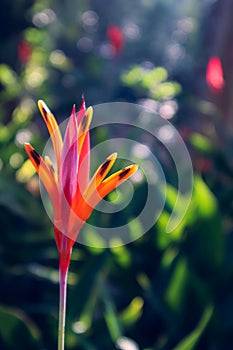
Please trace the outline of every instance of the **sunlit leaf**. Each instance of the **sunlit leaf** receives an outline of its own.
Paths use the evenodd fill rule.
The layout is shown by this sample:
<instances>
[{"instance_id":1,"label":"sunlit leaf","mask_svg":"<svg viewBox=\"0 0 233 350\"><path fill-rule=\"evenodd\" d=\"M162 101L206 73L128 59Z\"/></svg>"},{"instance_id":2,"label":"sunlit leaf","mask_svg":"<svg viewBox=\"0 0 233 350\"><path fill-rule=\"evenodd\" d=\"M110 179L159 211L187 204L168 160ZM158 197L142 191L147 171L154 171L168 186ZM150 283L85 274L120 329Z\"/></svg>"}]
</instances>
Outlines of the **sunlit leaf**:
<instances>
[{"instance_id":1,"label":"sunlit leaf","mask_svg":"<svg viewBox=\"0 0 233 350\"><path fill-rule=\"evenodd\" d=\"M104 289L102 289L103 302L105 307L104 312L104 316L109 332L110 335L113 342L117 342L117 341L122 335L121 325L120 325L115 307L113 301L112 301L110 296L105 287Z\"/></svg>"},{"instance_id":2,"label":"sunlit leaf","mask_svg":"<svg viewBox=\"0 0 233 350\"><path fill-rule=\"evenodd\" d=\"M138 297L135 297L127 307L128 308L124 309L120 316L121 323L125 326L129 326L135 323L141 316L142 315L144 302L142 298Z\"/></svg>"},{"instance_id":3,"label":"sunlit leaf","mask_svg":"<svg viewBox=\"0 0 233 350\"><path fill-rule=\"evenodd\" d=\"M195 201L196 212L195 217L193 224L195 224L195 229L197 230L196 237L196 243L200 246L197 248L199 250L198 254L204 263L204 260L207 267L207 264L213 268L220 265L223 262L225 238L223 234L223 228L220 213L218 208L218 204L213 194L208 187L200 177L196 176L194 183L194 192L193 197Z\"/></svg>"},{"instance_id":4,"label":"sunlit leaf","mask_svg":"<svg viewBox=\"0 0 233 350\"><path fill-rule=\"evenodd\" d=\"M189 271L186 260L182 259L180 259L176 265L174 272L170 280L168 288L166 292L165 298L171 309L177 312L178 312L182 309L182 305L184 300L186 291L189 273Z\"/></svg>"},{"instance_id":5,"label":"sunlit leaf","mask_svg":"<svg viewBox=\"0 0 233 350\"><path fill-rule=\"evenodd\" d=\"M115 256L117 261L120 265L125 266L125 267L130 265L131 259L130 251L128 250L126 246L123 245L119 246L111 247L111 250L112 252ZM116 243L118 242L113 242Z\"/></svg>"},{"instance_id":6,"label":"sunlit leaf","mask_svg":"<svg viewBox=\"0 0 233 350\"><path fill-rule=\"evenodd\" d=\"M205 310L196 328L186 337L172 350L191 350L195 349L198 344L198 340L199 341L207 326L213 314L213 306L209 305Z\"/></svg>"},{"instance_id":7,"label":"sunlit leaf","mask_svg":"<svg viewBox=\"0 0 233 350\"><path fill-rule=\"evenodd\" d=\"M214 148L214 147L211 141L206 137L200 134L196 133L192 133L189 140L190 140L190 143L198 150L205 154L209 154L213 152Z\"/></svg>"}]
</instances>

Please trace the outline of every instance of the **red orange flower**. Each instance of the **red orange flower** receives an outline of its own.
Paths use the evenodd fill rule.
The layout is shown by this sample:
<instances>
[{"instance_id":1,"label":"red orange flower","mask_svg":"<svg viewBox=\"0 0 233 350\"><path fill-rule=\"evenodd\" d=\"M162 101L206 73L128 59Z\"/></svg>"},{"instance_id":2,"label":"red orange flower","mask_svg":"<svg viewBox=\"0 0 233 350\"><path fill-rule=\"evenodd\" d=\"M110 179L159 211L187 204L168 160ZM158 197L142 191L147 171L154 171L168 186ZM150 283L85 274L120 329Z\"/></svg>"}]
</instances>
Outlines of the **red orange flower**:
<instances>
[{"instance_id":1,"label":"red orange flower","mask_svg":"<svg viewBox=\"0 0 233 350\"><path fill-rule=\"evenodd\" d=\"M117 157L116 153L111 154L100 166L89 181L90 150L89 129L92 117L93 111L91 107L86 110L84 99L82 105L77 115L74 107L73 107L63 141L61 133L55 118L44 102L40 100L38 104L41 113L48 128L53 146L56 159L56 166L54 166L48 156L42 157L37 152L30 144L25 143L25 149L41 180L51 200L54 214L54 226L55 238L59 254L60 290L59 322L58 331L58 350L64 350L65 334L66 298L67 278L71 255L72 248L75 241L82 226L90 216L94 207L98 204L99 201L120 184L130 177L137 169L137 165L130 165L106 178Z\"/></svg>"},{"instance_id":2,"label":"red orange flower","mask_svg":"<svg viewBox=\"0 0 233 350\"><path fill-rule=\"evenodd\" d=\"M117 157L116 153L111 154L99 167L91 179L89 181L90 150L89 129L93 113L93 109L90 107L86 110L84 99L78 114L75 110L75 107L73 107L63 141L58 125L54 116L44 102L40 100L38 104L41 113L49 131L53 146L56 159L56 166L55 168L48 156L42 157L37 152L30 144L26 143L25 146L26 151L40 178L51 200L54 214L54 226L55 238L59 254L60 268L66 270L69 265L72 247L82 226L90 216L94 207L98 204L98 202L115 188L129 178L137 169L137 165L131 165L124 168L110 176L106 177L113 165Z\"/></svg>"}]
</instances>

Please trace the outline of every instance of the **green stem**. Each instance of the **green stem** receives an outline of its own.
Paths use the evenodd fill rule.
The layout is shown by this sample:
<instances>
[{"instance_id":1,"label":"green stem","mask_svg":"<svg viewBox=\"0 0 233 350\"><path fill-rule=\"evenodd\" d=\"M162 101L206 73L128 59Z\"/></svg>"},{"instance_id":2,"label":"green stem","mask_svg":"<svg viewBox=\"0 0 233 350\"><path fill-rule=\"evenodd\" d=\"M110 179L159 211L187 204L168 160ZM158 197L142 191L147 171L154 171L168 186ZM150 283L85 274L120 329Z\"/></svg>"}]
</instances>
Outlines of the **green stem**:
<instances>
[{"instance_id":1,"label":"green stem","mask_svg":"<svg viewBox=\"0 0 233 350\"><path fill-rule=\"evenodd\" d=\"M67 281L68 269L61 269L60 267L60 293L59 312L59 317L58 336L58 350L64 350L65 332L65 328L66 308Z\"/></svg>"}]
</instances>

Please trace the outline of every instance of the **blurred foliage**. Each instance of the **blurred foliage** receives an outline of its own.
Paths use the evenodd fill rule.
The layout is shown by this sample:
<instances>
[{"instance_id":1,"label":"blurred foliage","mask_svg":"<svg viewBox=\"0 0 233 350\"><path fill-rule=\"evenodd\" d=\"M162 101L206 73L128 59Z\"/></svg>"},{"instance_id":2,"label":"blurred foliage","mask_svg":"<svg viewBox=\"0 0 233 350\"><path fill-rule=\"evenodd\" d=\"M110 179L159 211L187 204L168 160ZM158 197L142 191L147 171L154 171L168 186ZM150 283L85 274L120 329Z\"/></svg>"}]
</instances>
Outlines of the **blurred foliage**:
<instances>
[{"instance_id":1,"label":"blurred foliage","mask_svg":"<svg viewBox=\"0 0 233 350\"><path fill-rule=\"evenodd\" d=\"M142 92L138 92L138 94L144 95L153 99L158 100L168 99L175 96L180 93L181 87L178 83L174 82L167 82L168 73L165 68L161 67L154 68L150 69L144 68L140 66L134 66L130 71L122 75L122 80L125 85L133 88Z\"/></svg>"},{"instance_id":2,"label":"blurred foliage","mask_svg":"<svg viewBox=\"0 0 233 350\"><path fill-rule=\"evenodd\" d=\"M226 144L224 140L224 123L216 111L219 96L212 96L212 102L205 102L206 94L200 99L195 92L195 81L205 80L199 67L208 55L201 37L213 2L207 0L202 2L166 0L121 1L73 0L68 2L47 0L29 0L13 1L2 0L0 16L0 186L1 226L0 251L0 349L56 349L58 310L58 262L52 227L40 200L38 179L23 150L23 143L30 140L40 152L44 147L47 136L46 129L34 103L39 97L46 101L60 121L66 117L73 103L80 103L82 93L86 95L87 105L118 100L138 103L155 110L176 125L190 150L195 172L193 194L190 206L183 220L171 235L166 234L165 229L178 193L174 185L175 168L165 174L168 179L166 205L157 222L146 235L126 246L104 250L77 244L74 249L69 277L66 349L179 350L203 349L207 350L228 349L233 340L233 244L232 197L233 193L232 140ZM139 210L146 191L144 181L135 184L135 199L127 213L128 218ZM100 141L108 136L104 129L95 138ZM126 217L120 212L115 220L120 222ZM135 223L132 232L141 230L140 224ZM100 216L93 214L92 220L96 223Z\"/></svg>"}]
</instances>

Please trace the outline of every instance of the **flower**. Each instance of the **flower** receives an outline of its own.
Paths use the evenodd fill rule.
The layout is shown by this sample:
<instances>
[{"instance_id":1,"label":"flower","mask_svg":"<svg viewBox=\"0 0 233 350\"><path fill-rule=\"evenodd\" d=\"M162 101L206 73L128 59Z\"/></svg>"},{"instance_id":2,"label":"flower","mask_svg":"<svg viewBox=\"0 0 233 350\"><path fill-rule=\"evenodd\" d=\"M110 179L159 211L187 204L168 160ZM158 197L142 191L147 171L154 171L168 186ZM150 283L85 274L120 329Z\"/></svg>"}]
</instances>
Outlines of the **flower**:
<instances>
[{"instance_id":1,"label":"flower","mask_svg":"<svg viewBox=\"0 0 233 350\"><path fill-rule=\"evenodd\" d=\"M111 154L99 167L89 181L90 155L90 150L89 129L92 118L93 110L90 106L87 110L83 99L81 108L77 114L73 105L73 107L63 141L61 133L55 118L45 103L41 100L38 101L38 106L49 131L56 158L56 167L47 155L43 158L29 143L25 143L25 149L41 180L50 198L53 207L55 239L59 253L59 265L60 269L67 270L69 266L72 248L80 230L91 214L98 202L123 182L133 175L137 169L137 165L130 165L111 175L106 177L115 162L117 157L116 153Z\"/></svg>"},{"instance_id":2,"label":"flower","mask_svg":"<svg viewBox=\"0 0 233 350\"><path fill-rule=\"evenodd\" d=\"M109 25L107 29L107 36L112 46L114 55L116 55L120 54L123 49L124 45L124 34L122 30L119 26L115 25Z\"/></svg>"},{"instance_id":3,"label":"flower","mask_svg":"<svg viewBox=\"0 0 233 350\"><path fill-rule=\"evenodd\" d=\"M214 94L215 93L219 93L223 90L224 84L223 70L221 61L219 57L215 56L210 58L207 66L206 75L206 80L208 85Z\"/></svg>"}]
</instances>

